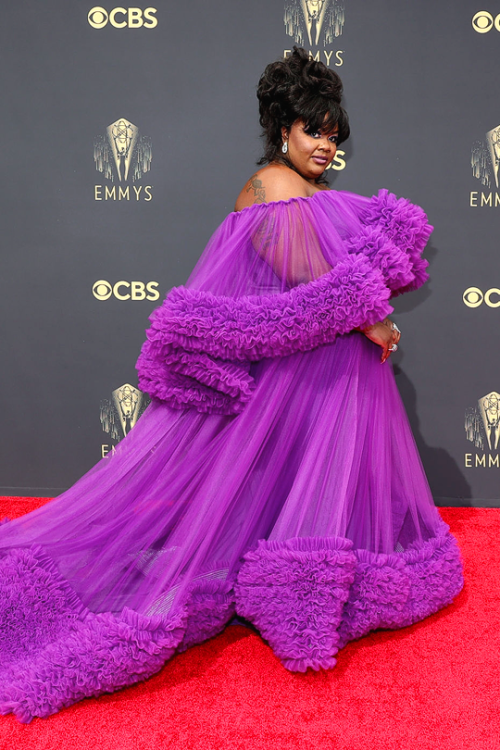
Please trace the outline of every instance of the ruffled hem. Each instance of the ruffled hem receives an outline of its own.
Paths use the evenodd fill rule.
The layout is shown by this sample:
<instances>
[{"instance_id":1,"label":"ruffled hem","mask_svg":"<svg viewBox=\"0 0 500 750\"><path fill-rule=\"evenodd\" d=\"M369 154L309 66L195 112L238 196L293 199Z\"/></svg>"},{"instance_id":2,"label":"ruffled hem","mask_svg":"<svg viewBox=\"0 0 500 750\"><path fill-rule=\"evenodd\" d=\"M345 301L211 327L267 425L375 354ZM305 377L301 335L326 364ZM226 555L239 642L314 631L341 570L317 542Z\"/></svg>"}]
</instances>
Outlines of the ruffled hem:
<instances>
[{"instance_id":1,"label":"ruffled hem","mask_svg":"<svg viewBox=\"0 0 500 750\"><path fill-rule=\"evenodd\" d=\"M145 616L125 607L119 616L107 612L95 614L87 609L40 547L12 549L0 562L0 617L2 624L0 635L0 714L14 713L22 723L29 723L35 716L46 717L84 698L114 691L148 678L159 670L173 654L220 632L234 614L234 598L231 593L232 587L227 581L199 581L192 583L185 605L169 615Z\"/></svg>"},{"instance_id":2,"label":"ruffled hem","mask_svg":"<svg viewBox=\"0 0 500 750\"><path fill-rule=\"evenodd\" d=\"M269 357L283 357L298 352L308 351L324 344L332 343L338 335L347 333L358 327L375 323L393 311L387 300L390 293L379 270L372 268L368 259L361 254L353 254L329 272L315 280L298 286L282 294L233 298L217 296L212 293L178 287L169 293L162 306L156 309L150 318L151 324L137 364L140 389L176 408L190 405L203 412L232 414L240 412L251 397L254 382L243 364Z\"/></svg>"},{"instance_id":3,"label":"ruffled hem","mask_svg":"<svg viewBox=\"0 0 500 750\"><path fill-rule=\"evenodd\" d=\"M377 554L362 550L354 550L350 541L342 538L292 539L283 542L261 541L255 551L247 553L235 587L237 613L252 622L267 640L286 668L292 671L333 667L336 662L335 655L348 641L359 638L371 631L380 628L394 629L404 627L420 620L449 604L463 587L462 565L458 548L447 525L442 523L436 536L401 553Z\"/></svg>"},{"instance_id":4,"label":"ruffled hem","mask_svg":"<svg viewBox=\"0 0 500 750\"><path fill-rule=\"evenodd\" d=\"M450 603L463 587L462 568L457 545L444 523L437 536L404 552L384 555L353 549L350 541L343 538L297 538L284 541L259 541L257 549L246 554L237 580L197 578L187 590L184 602L164 614L142 615L125 607L120 614L90 612L40 548L10 550L0 561L1 612L2 628L0 635L0 714L14 713L23 724L35 717L46 717L86 697L114 691L147 678L157 672L172 655L218 634L236 613L253 622L289 671L334 667L336 653L348 642L378 628L401 628L422 619Z\"/></svg>"}]
</instances>

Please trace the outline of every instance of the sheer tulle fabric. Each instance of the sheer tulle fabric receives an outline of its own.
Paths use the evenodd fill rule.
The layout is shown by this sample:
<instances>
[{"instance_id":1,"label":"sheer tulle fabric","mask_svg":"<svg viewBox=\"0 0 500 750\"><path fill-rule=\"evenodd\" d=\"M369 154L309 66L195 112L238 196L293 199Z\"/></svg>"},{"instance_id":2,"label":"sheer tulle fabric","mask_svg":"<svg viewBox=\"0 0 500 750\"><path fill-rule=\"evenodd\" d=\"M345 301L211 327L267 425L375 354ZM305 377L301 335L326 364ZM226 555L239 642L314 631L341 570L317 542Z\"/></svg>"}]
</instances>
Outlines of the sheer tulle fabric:
<instances>
[{"instance_id":1,"label":"sheer tulle fabric","mask_svg":"<svg viewBox=\"0 0 500 750\"><path fill-rule=\"evenodd\" d=\"M85 696L113 690L154 673L174 653L219 632L236 611L254 622L289 669L332 667L339 647L376 627L402 627L448 604L462 586L460 559L454 541L436 512L389 364L380 366L378 349L353 327L380 319L391 310L388 297L420 285L426 278L421 253L430 232L422 210L383 191L372 199L329 191L308 198L257 205L229 215L212 237L185 289L174 290L155 314L138 364L140 383L153 394L153 402L125 440L67 492L39 510L0 527L3 572L0 711L13 711L22 721L49 714Z\"/></svg>"}]
</instances>

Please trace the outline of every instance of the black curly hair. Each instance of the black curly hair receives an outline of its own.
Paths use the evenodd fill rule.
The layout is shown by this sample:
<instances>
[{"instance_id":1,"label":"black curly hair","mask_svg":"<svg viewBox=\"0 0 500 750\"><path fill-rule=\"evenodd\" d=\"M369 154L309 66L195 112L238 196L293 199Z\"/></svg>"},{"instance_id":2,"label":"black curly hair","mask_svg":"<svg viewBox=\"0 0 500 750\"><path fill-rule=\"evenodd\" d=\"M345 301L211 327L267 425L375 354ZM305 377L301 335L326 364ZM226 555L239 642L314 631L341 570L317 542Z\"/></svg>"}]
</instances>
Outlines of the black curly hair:
<instances>
[{"instance_id":1,"label":"black curly hair","mask_svg":"<svg viewBox=\"0 0 500 750\"><path fill-rule=\"evenodd\" d=\"M348 117L341 104L343 86L338 74L319 61L315 61L305 49L294 46L292 54L268 65L260 78L257 89L259 104L260 124L263 129L261 136L264 140L264 154L257 163L261 165L277 161L292 166L282 153L282 127L289 129L298 118L304 121L306 132L312 133L321 130L329 132L338 124L338 144L346 140L350 133Z\"/></svg>"}]
</instances>

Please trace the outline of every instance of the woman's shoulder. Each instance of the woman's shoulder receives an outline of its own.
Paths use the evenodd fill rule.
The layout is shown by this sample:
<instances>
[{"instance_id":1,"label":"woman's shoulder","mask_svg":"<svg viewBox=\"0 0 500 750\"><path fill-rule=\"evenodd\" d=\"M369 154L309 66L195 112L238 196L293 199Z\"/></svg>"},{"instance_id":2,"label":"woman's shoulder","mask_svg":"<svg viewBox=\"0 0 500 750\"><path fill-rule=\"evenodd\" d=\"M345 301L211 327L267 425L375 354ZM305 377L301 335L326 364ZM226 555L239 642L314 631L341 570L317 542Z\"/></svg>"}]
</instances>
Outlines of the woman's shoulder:
<instances>
[{"instance_id":1,"label":"woman's shoulder","mask_svg":"<svg viewBox=\"0 0 500 750\"><path fill-rule=\"evenodd\" d=\"M242 189L235 204L235 211L239 211L251 205L289 199L296 197L308 197L318 190L291 169L284 165L276 164L270 164L260 169L251 176Z\"/></svg>"}]
</instances>

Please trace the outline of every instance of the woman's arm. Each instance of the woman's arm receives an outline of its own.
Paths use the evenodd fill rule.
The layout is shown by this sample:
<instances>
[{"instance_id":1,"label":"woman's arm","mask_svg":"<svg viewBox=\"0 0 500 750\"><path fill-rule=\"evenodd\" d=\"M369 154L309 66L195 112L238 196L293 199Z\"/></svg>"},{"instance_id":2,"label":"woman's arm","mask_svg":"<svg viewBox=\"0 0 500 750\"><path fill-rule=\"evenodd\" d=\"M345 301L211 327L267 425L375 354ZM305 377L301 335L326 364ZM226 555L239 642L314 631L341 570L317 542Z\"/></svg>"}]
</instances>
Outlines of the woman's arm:
<instances>
[{"instance_id":1,"label":"woman's arm","mask_svg":"<svg viewBox=\"0 0 500 750\"><path fill-rule=\"evenodd\" d=\"M255 250L273 269L279 278L284 279L289 286L306 283L330 271L331 266L324 257L315 234L302 220L296 217L293 226L288 227L285 236L284 227L276 227L274 215L265 216L252 237ZM310 197L317 189L292 170L280 165L270 165L255 173L246 184L240 194L236 203L236 211L250 205L290 199L296 197ZM399 342L400 334L390 319L386 318L382 321L359 330L373 342L382 348L381 363L385 362L391 354L391 347Z\"/></svg>"},{"instance_id":2,"label":"woman's arm","mask_svg":"<svg viewBox=\"0 0 500 750\"><path fill-rule=\"evenodd\" d=\"M272 210L262 212L252 232L252 243L256 252L273 270L277 277L283 281L286 288L311 281L330 271L332 267L324 257L314 224L309 217L308 211L294 203L293 198L309 198L318 190L292 170L281 165L269 165L252 176L240 194L236 204L237 210L256 204L286 202Z\"/></svg>"}]
</instances>

